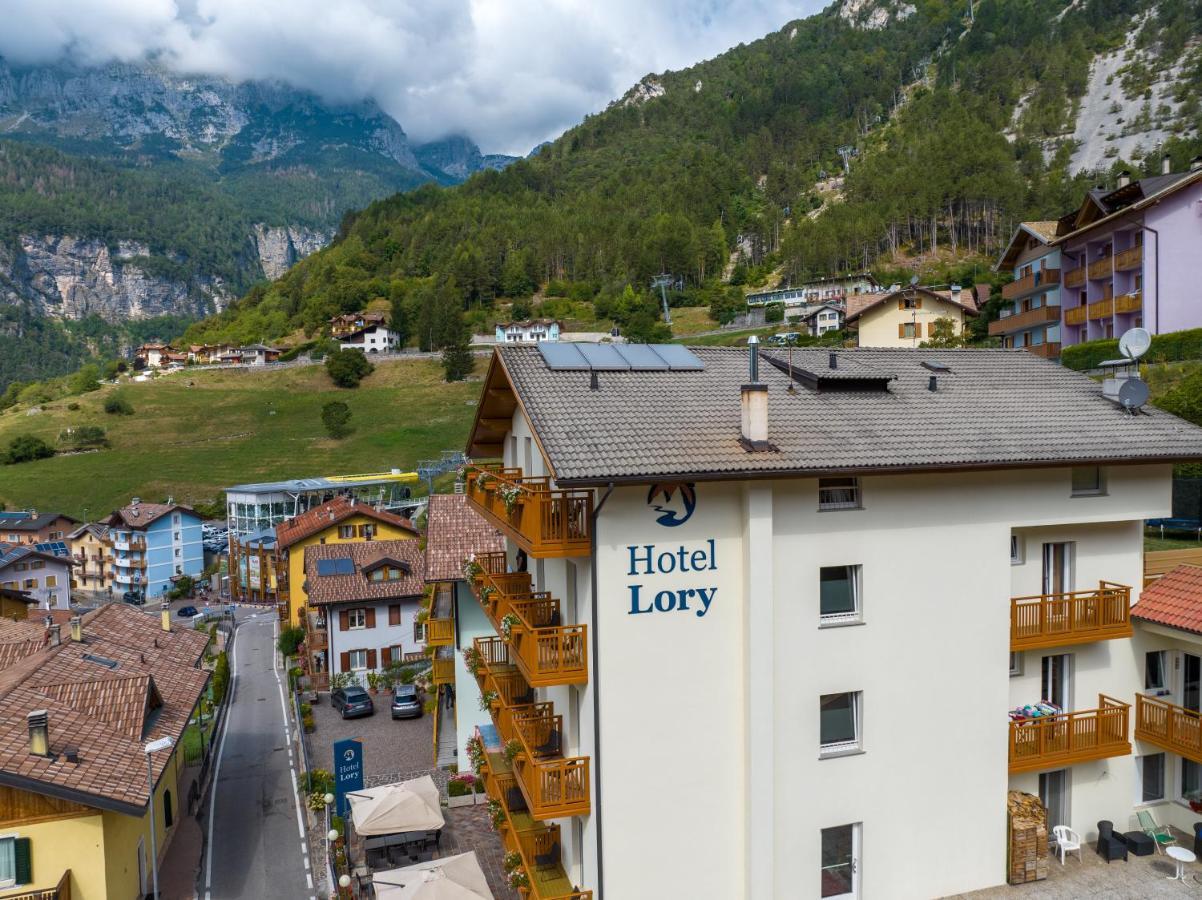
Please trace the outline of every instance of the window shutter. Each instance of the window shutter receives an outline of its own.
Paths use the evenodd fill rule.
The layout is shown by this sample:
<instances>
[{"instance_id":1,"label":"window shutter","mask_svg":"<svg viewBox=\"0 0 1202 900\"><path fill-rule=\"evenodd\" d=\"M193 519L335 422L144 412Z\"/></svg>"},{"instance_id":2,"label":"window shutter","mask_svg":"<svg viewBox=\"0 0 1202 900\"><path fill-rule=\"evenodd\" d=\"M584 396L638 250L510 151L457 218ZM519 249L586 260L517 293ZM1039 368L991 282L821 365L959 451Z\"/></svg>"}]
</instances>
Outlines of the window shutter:
<instances>
[{"instance_id":1,"label":"window shutter","mask_svg":"<svg viewBox=\"0 0 1202 900\"><path fill-rule=\"evenodd\" d=\"M365 614L365 623L367 628L374 628L376 625L376 612L374 607L367 607Z\"/></svg>"},{"instance_id":2,"label":"window shutter","mask_svg":"<svg viewBox=\"0 0 1202 900\"><path fill-rule=\"evenodd\" d=\"M916 301L916 306L917 310L922 308L922 298L917 296Z\"/></svg>"},{"instance_id":3,"label":"window shutter","mask_svg":"<svg viewBox=\"0 0 1202 900\"><path fill-rule=\"evenodd\" d=\"M384 647L381 652L382 663L382 667L386 668L390 666L392 661L391 647Z\"/></svg>"},{"instance_id":4,"label":"window shutter","mask_svg":"<svg viewBox=\"0 0 1202 900\"><path fill-rule=\"evenodd\" d=\"M377 669L377 651L374 649L368 649L366 653L367 657L367 669Z\"/></svg>"},{"instance_id":5,"label":"window shutter","mask_svg":"<svg viewBox=\"0 0 1202 900\"><path fill-rule=\"evenodd\" d=\"M400 606L399 604L394 604L388 606L389 620L389 626L395 626L399 625L401 621Z\"/></svg>"},{"instance_id":6,"label":"window shutter","mask_svg":"<svg viewBox=\"0 0 1202 900\"><path fill-rule=\"evenodd\" d=\"M898 309L900 310L904 310L905 306L904 305L904 299L899 298L898 303Z\"/></svg>"},{"instance_id":7,"label":"window shutter","mask_svg":"<svg viewBox=\"0 0 1202 900\"><path fill-rule=\"evenodd\" d=\"M19 837L14 840L15 872L15 884L20 885L32 883L31 838Z\"/></svg>"},{"instance_id":8,"label":"window shutter","mask_svg":"<svg viewBox=\"0 0 1202 900\"><path fill-rule=\"evenodd\" d=\"M905 323L898 323L898 338L905 338Z\"/></svg>"},{"instance_id":9,"label":"window shutter","mask_svg":"<svg viewBox=\"0 0 1202 900\"><path fill-rule=\"evenodd\" d=\"M349 612L346 610L339 610L339 629L344 632L349 629Z\"/></svg>"},{"instance_id":10,"label":"window shutter","mask_svg":"<svg viewBox=\"0 0 1202 900\"><path fill-rule=\"evenodd\" d=\"M350 657L349 651L343 651L340 655L340 668L342 672L348 672L351 670Z\"/></svg>"}]
</instances>

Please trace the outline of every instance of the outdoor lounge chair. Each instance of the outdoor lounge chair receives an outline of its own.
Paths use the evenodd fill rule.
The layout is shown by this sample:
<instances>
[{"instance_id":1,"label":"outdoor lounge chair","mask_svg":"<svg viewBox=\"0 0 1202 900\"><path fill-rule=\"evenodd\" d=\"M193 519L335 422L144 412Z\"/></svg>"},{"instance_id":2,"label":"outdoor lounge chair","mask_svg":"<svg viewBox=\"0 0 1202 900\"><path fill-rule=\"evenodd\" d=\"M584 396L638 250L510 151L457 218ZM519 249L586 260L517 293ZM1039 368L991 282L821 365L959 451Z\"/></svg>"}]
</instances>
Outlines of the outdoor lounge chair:
<instances>
[{"instance_id":1,"label":"outdoor lounge chair","mask_svg":"<svg viewBox=\"0 0 1202 900\"><path fill-rule=\"evenodd\" d=\"M1158 826L1149 810L1140 810L1137 814L1140 829L1155 842L1158 852L1164 853L1163 848L1176 845L1177 841L1167 826Z\"/></svg>"},{"instance_id":2,"label":"outdoor lounge chair","mask_svg":"<svg viewBox=\"0 0 1202 900\"><path fill-rule=\"evenodd\" d=\"M557 840L550 845L545 854L535 854L534 862L535 868L539 870L552 868L559 864L560 858L560 846Z\"/></svg>"},{"instance_id":3,"label":"outdoor lounge chair","mask_svg":"<svg viewBox=\"0 0 1202 900\"><path fill-rule=\"evenodd\" d=\"M516 785L509 788L506 794L506 806L511 813L524 812L529 810L524 797L521 791Z\"/></svg>"},{"instance_id":4,"label":"outdoor lounge chair","mask_svg":"<svg viewBox=\"0 0 1202 900\"><path fill-rule=\"evenodd\" d=\"M1121 836L1113 834L1113 822L1107 820L1097 822L1098 836L1096 847L1097 853L1109 863L1117 858L1127 862L1128 856L1128 848Z\"/></svg>"},{"instance_id":5,"label":"outdoor lounge chair","mask_svg":"<svg viewBox=\"0 0 1202 900\"><path fill-rule=\"evenodd\" d=\"M552 729L549 733L546 741L534 749L535 756L544 757L552 757L561 755L562 751L561 742L561 735L558 729Z\"/></svg>"}]
</instances>

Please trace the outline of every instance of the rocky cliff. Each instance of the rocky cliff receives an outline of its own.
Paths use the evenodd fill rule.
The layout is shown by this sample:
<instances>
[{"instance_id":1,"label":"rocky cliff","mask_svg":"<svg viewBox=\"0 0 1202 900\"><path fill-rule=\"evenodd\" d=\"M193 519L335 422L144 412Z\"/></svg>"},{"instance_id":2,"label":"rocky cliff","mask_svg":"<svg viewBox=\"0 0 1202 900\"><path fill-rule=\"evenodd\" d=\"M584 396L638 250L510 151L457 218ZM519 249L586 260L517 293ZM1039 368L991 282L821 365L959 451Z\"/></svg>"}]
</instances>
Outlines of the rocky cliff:
<instances>
[{"instance_id":1,"label":"rocky cliff","mask_svg":"<svg viewBox=\"0 0 1202 900\"><path fill-rule=\"evenodd\" d=\"M325 246L332 238L332 233L301 227L273 227L257 223L254 227L254 240L257 257L264 276L271 280L277 279L289 268L301 259Z\"/></svg>"}]
</instances>

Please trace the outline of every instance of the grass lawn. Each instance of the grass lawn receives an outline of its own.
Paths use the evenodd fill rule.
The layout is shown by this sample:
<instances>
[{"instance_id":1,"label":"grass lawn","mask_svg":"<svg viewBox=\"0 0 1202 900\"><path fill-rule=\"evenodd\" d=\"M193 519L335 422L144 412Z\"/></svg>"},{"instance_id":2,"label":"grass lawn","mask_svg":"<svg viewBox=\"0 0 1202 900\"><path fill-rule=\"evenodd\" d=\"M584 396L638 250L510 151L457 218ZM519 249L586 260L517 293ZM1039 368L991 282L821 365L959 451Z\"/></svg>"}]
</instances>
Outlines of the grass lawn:
<instances>
[{"instance_id":1,"label":"grass lawn","mask_svg":"<svg viewBox=\"0 0 1202 900\"><path fill-rule=\"evenodd\" d=\"M674 337L680 337L715 329L720 326L709 317L709 306L703 307L680 307L671 309L672 324L671 329Z\"/></svg>"},{"instance_id":2,"label":"grass lawn","mask_svg":"<svg viewBox=\"0 0 1202 900\"><path fill-rule=\"evenodd\" d=\"M463 448L479 391L486 360L476 359L476 380L446 385L438 359L417 359L383 363L355 390L335 389L321 365L266 372L247 370L184 371L149 382L104 388L84 396L53 401L32 417L22 408L0 413L0 447L19 434L32 433L54 444L61 430L73 425L99 425L107 430L111 448L0 468L0 502L11 508L55 509L83 518L97 519L135 496L158 502L169 496L186 503L216 499L224 488L238 483L312 476L382 471L394 467L408 471L421 459L435 457L444 449ZM322 405L337 398L351 407L354 433L340 442L326 437L320 417ZM134 416L116 416L103 413L104 398L120 389L133 406ZM66 408L71 401L81 406L76 412Z\"/></svg>"},{"instance_id":3,"label":"grass lawn","mask_svg":"<svg viewBox=\"0 0 1202 900\"><path fill-rule=\"evenodd\" d=\"M1144 552L1185 549L1196 550L1202 550L1202 543L1194 539L1182 539L1153 537L1150 532L1146 532L1144 540Z\"/></svg>"}]
</instances>

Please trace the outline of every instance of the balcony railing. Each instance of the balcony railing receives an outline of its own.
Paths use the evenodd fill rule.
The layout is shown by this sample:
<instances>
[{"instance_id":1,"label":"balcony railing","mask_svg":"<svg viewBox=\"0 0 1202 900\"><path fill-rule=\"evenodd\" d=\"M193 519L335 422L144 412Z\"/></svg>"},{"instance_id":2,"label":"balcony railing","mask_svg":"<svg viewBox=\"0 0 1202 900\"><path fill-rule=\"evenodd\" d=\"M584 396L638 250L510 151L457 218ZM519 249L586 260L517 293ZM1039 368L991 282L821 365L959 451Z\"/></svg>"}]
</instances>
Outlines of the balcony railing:
<instances>
[{"instance_id":1,"label":"balcony railing","mask_svg":"<svg viewBox=\"0 0 1202 900\"><path fill-rule=\"evenodd\" d=\"M426 624L426 644L433 647L450 646L454 645L454 619L429 619Z\"/></svg>"},{"instance_id":2,"label":"balcony railing","mask_svg":"<svg viewBox=\"0 0 1202 900\"><path fill-rule=\"evenodd\" d=\"M1010 648L1015 651L1053 647L1130 637L1133 633L1130 611L1130 587L1101 581L1097 590L1016 597L1011 599L1011 625Z\"/></svg>"},{"instance_id":3,"label":"balcony railing","mask_svg":"<svg viewBox=\"0 0 1202 900\"><path fill-rule=\"evenodd\" d=\"M454 658L434 658L432 661L432 674L434 685L450 684L454 684L455 676L455 662Z\"/></svg>"},{"instance_id":4,"label":"balcony railing","mask_svg":"<svg viewBox=\"0 0 1202 900\"><path fill-rule=\"evenodd\" d=\"M1066 287L1079 287L1083 285L1085 280L1086 268L1079 267L1068 271L1063 276L1063 282Z\"/></svg>"},{"instance_id":5,"label":"balcony railing","mask_svg":"<svg viewBox=\"0 0 1202 900\"><path fill-rule=\"evenodd\" d=\"M1099 693L1098 708L1010 723L1009 736L1009 769L1011 773L1055 768L1087 761L1131 754L1132 750L1128 735L1130 705Z\"/></svg>"},{"instance_id":6,"label":"balcony railing","mask_svg":"<svg viewBox=\"0 0 1202 900\"><path fill-rule=\"evenodd\" d=\"M145 551L146 547L146 541L142 538L132 538L127 540L114 539L112 546L114 550L129 551Z\"/></svg>"},{"instance_id":7,"label":"balcony railing","mask_svg":"<svg viewBox=\"0 0 1202 900\"><path fill-rule=\"evenodd\" d=\"M1136 268L1142 266L1143 256L1143 246L1136 246L1115 254L1114 259L1114 269L1124 271Z\"/></svg>"},{"instance_id":8,"label":"balcony railing","mask_svg":"<svg viewBox=\"0 0 1202 900\"><path fill-rule=\"evenodd\" d=\"M1078 306L1065 309L1064 314L1064 320L1067 325L1079 325L1085 323L1087 316L1087 306Z\"/></svg>"},{"instance_id":9,"label":"balcony railing","mask_svg":"<svg viewBox=\"0 0 1202 900\"><path fill-rule=\"evenodd\" d=\"M1140 292L1131 293L1120 295L1114 298L1115 310L1119 313L1138 313L1142 311L1142 298Z\"/></svg>"},{"instance_id":10,"label":"balcony railing","mask_svg":"<svg viewBox=\"0 0 1202 900\"><path fill-rule=\"evenodd\" d=\"M591 491L550 489L550 479L523 477L520 470L495 467L475 467L467 472L465 491L470 502L487 518L504 531L531 556L539 558L586 555L590 552L590 527L593 497Z\"/></svg>"},{"instance_id":11,"label":"balcony railing","mask_svg":"<svg viewBox=\"0 0 1202 900\"><path fill-rule=\"evenodd\" d=\"M564 734L562 716L550 715L541 709L537 714L515 717L515 724L522 750L513 760L513 768L532 815L538 820L588 814L590 810L590 757L563 757Z\"/></svg>"},{"instance_id":12,"label":"balcony railing","mask_svg":"<svg viewBox=\"0 0 1202 900\"><path fill-rule=\"evenodd\" d=\"M1059 285L1061 273L1059 269L1043 269L1032 273L1002 287L1002 295L1004 300L1016 300L1033 293Z\"/></svg>"},{"instance_id":13,"label":"balcony railing","mask_svg":"<svg viewBox=\"0 0 1202 900\"><path fill-rule=\"evenodd\" d=\"M1036 345L1030 345L1024 348L1029 352L1040 357L1051 359L1055 359L1059 357L1061 352L1061 342L1046 342Z\"/></svg>"},{"instance_id":14,"label":"balcony railing","mask_svg":"<svg viewBox=\"0 0 1202 900\"><path fill-rule=\"evenodd\" d=\"M1112 273L1112 256L1106 256L1089 264L1087 271L1089 279L1094 280L1109 278Z\"/></svg>"},{"instance_id":15,"label":"balcony railing","mask_svg":"<svg viewBox=\"0 0 1202 900\"><path fill-rule=\"evenodd\" d=\"M1137 740L1145 740L1159 747L1187 758L1197 763L1202 763L1202 716L1197 712L1161 699L1137 694L1136 699L1136 713L1135 736Z\"/></svg>"},{"instance_id":16,"label":"balcony railing","mask_svg":"<svg viewBox=\"0 0 1202 900\"><path fill-rule=\"evenodd\" d=\"M1088 304L1087 310L1089 320L1097 320L1112 317L1114 309L1114 302L1112 297L1102 299Z\"/></svg>"},{"instance_id":17,"label":"balcony railing","mask_svg":"<svg viewBox=\"0 0 1202 900\"><path fill-rule=\"evenodd\" d=\"M55 887L15 894L4 895L4 900L71 900L71 869L66 869Z\"/></svg>"},{"instance_id":18,"label":"balcony railing","mask_svg":"<svg viewBox=\"0 0 1202 900\"><path fill-rule=\"evenodd\" d=\"M1046 323L1058 323L1060 319L1060 307L1055 305L1034 308L1001 318L989 324L989 335L996 335L1012 333L1031 327Z\"/></svg>"}]
</instances>

